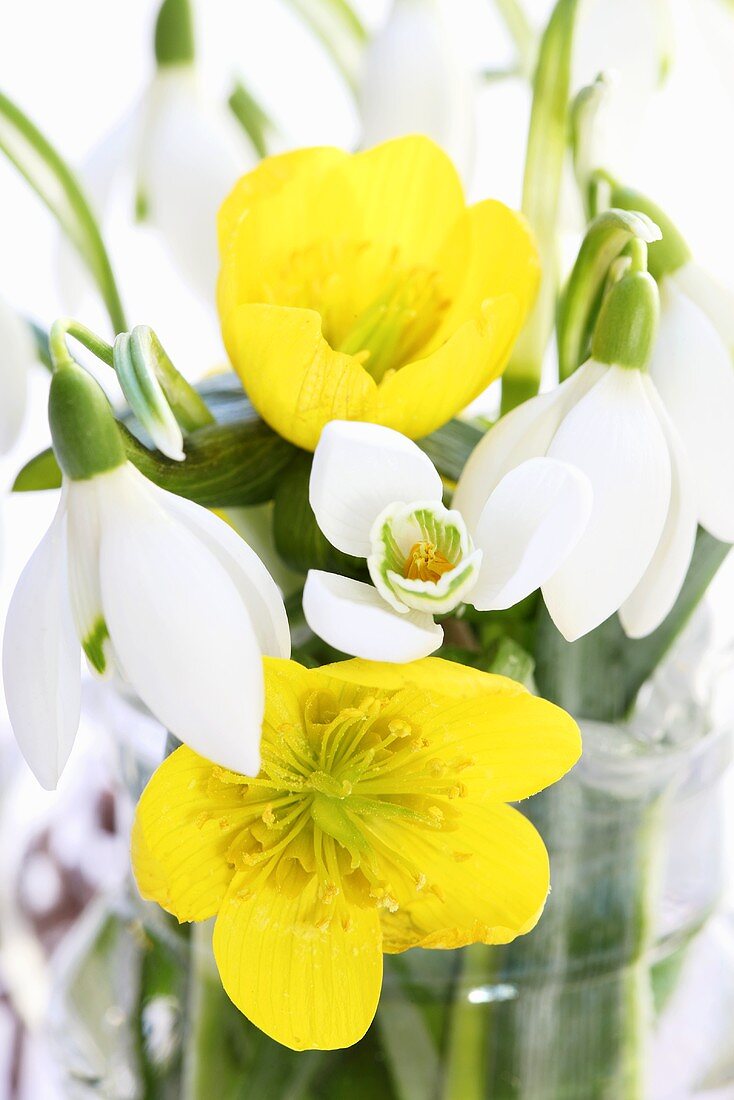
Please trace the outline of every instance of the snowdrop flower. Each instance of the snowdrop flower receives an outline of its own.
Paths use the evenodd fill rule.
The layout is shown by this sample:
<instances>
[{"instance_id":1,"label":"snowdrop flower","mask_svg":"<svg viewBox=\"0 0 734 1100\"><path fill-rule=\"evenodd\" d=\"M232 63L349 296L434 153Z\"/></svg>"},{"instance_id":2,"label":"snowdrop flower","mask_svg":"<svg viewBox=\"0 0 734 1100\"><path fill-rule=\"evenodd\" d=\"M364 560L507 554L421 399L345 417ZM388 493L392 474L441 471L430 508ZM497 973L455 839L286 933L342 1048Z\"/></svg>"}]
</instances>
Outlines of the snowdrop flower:
<instances>
[{"instance_id":1,"label":"snowdrop flower","mask_svg":"<svg viewBox=\"0 0 734 1100\"><path fill-rule=\"evenodd\" d=\"M203 508L153 486L127 462L109 404L94 380L72 363L57 368L50 387L49 416L55 452L64 475L60 505L51 526L22 573L8 610L3 647L4 685L12 727L25 758L41 784L50 789L56 785L72 748L80 712L80 646L97 674L116 668L163 725L197 752L226 767L257 774L264 697L261 654L286 657L290 648L288 624L278 588L254 552L223 522Z\"/></svg>"},{"instance_id":2,"label":"snowdrop flower","mask_svg":"<svg viewBox=\"0 0 734 1100\"><path fill-rule=\"evenodd\" d=\"M325 427L315 452L310 485L310 502L321 531L338 550L366 559L373 585L322 571L310 570L303 594L304 614L313 631L337 649L368 660L404 662L422 658L440 647L444 632L433 616L450 612L464 601L481 610L508 608L551 578L582 534L591 511L591 490L586 478L564 462L538 458L521 464L482 496L471 532L463 511L443 506L441 478L426 454L413 442L392 429L369 423L333 421Z\"/></svg>"},{"instance_id":3,"label":"snowdrop flower","mask_svg":"<svg viewBox=\"0 0 734 1100\"><path fill-rule=\"evenodd\" d=\"M477 521L484 497L510 471L533 456L546 455L568 462L588 474L594 493L593 511L586 530L559 570L544 587L544 598L555 624L569 641L579 638L618 610L627 636L640 637L652 632L669 613L685 578L694 545L697 521L722 535L724 526L734 537L734 495L719 496L723 480L731 480L733 463L719 471L712 486L696 475L704 442L705 423L716 435L725 418L734 419L734 394L726 397L728 409L716 406L723 398L723 389L705 386L710 367L697 363L686 384L691 401L685 418L698 425L696 432L680 418L674 422L657 388L658 376L645 371L655 337L658 309L656 282L645 272L626 275L606 296L594 335L591 358L555 390L532 399L503 418L472 453L454 498L471 528ZM723 526L712 523L714 504Z\"/></svg>"},{"instance_id":4,"label":"snowdrop flower","mask_svg":"<svg viewBox=\"0 0 734 1100\"><path fill-rule=\"evenodd\" d=\"M226 105L210 101L202 92L194 62L194 39L189 0L164 0L156 26L155 48L157 68L149 87L137 107L94 148L80 167L80 175L97 216L103 218L120 175L132 167L138 216L157 230L183 278L205 299L212 300L219 265L216 238L216 214L222 202L240 175L256 166L258 158ZM79 290L81 268L72 250L64 245L61 255L61 278L72 310Z\"/></svg>"},{"instance_id":5,"label":"snowdrop flower","mask_svg":"<svg viewBox=\"0 0 734 1100\"><path fill-rule=\"evenodd\" d=\"M387 22L375 35L365 52L359 99L362 121L362 145L370 147L392 138L415 133L422 133L432 138L449 154L465 179L470 172L473 163L475 131L473 77L457 49L449 27L441 14L439 0L394 0Z\"/></svg>"},{"instance_id":6,"label":"snowdrop flower","mask_svg":"<svg viewBox=\"0 0 734 1100\"><path fill-rule=\"evenodd\" d=\"M18 437L25 414L27 398L27 377L29 368L36 360L33 336L27 324L4 302L0 301L0 454L9 451Z\"/></svg>"}]
</instances>

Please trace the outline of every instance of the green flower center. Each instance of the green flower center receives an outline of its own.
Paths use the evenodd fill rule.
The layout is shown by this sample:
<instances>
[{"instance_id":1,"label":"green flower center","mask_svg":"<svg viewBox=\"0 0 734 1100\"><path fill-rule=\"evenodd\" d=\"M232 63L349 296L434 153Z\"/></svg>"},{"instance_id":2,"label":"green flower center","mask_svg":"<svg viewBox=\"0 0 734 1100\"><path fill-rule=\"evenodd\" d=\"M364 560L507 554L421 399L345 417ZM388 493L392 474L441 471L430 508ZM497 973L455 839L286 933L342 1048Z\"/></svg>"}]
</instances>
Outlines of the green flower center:
<instances>
[{"instance_id":1,"label":"green flower center","mask_svg":"<svg viewBox=\"0 0 734 1100\"><path fill-rule=\"evenodd\" d=\"M313 919L317 924L332 917L336 898L363 907L387 908L391 913L422 890L441 889L429 881L430 867L421 867L406 839L406 827L433 834L454 830L459 817L456 802L465 793L459 774L474 761L443 758L440 745L424 737L414 716L428 716L432 709L425 696L411 688L378 698L365 689L346 685L340 699L330 692L315 692L304 701L302 725L264 728L262 772L254 780L214 767L210 794L216 802L216 785L241 785L246 823L229 846L226 859L238 870L252 870L251 889L257 889L262 877L274 876L283 889L302 889L313 876L317 877L320 903Z\"/></svg>"}]
</instances>

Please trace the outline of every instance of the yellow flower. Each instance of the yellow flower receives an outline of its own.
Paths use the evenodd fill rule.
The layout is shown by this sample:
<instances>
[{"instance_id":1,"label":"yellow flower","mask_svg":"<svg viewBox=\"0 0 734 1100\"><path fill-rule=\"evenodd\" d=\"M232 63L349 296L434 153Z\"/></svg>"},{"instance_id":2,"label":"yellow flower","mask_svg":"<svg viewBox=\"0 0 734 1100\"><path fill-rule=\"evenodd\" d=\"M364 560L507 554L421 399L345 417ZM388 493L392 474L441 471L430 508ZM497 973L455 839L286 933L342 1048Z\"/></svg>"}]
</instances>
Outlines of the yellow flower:
<instances>
[{"instance_id":1,"label":"yellow flower","mask_svg":"<svg viewBox=\"0 0 734 1100\"><path fill-rule=\"evenodd\" d=\"M221 209L219 221L221 268L218 296L224 338L231 360L257 410L276 431L299 446L313 450L325 423L332 419L364 420L384 424L416 439L430 433L461 410L501 373L536 291L539 269L534 243L522 218L497 201L484 201L467 208L460 180L448 156L426 137L400 138L354 156L333 148L310 148L270 158L240 180Z\"/></svg>"},{"instance_id":2,"label":"yellow flower","mask_svg":"<svg viewBox=\"0 0 734 1100\"><path fill-rule=\"evenodd\" d=\"M258 1027L288 1047L331 1049L353 1044L365 1033L375 1013L381 985L383 952L400 952L412 947L453 948L475 942L504 943L532 929L541 914L549 886L548 857L541 838L525 817L505 803L526 797L560 778L576 762L580 749L579 731L569 715L510 681L434 657L402 667L354 660L309 671L292 661L266 659L266 702L260 775L250 778L224 770L182 746L158 767L139 802L133 833L133 864L139 890L185 922L217 917L212 944L224 988L238 1008Z\"/></svg>"}]
</instances>

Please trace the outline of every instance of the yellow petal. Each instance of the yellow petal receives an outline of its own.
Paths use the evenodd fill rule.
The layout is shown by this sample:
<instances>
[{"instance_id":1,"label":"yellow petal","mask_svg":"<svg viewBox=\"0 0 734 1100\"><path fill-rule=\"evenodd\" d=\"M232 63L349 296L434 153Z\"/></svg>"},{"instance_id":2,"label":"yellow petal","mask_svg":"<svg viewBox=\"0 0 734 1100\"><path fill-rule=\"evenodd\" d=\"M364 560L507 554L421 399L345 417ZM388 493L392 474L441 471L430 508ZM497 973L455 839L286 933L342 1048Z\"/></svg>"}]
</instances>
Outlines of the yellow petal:
<instances>
[{"instance_id":1,"label":"yellow petal","mask_svg":"<svg viewBox=\"0 0 734 1100\"><path fill-rule=\"evenodd\" d=\"M494 694L527 695L527 689L517 682L506 677L488 673L456 662L434 657L429 657L402 665L358 659L347 660L323 666L319 671L324 675L360 685L394 691L410 686L454 699L471 699Z\"/></svg>"},{"instance_id":2,"label":"yellow petal","mask_svg":"<svg viewBox=\"0 0 734 1100\"><path fill-rule=\"evenodd\" d=\"M234 872L225 855L233 834L241 827L236 811L242 808L242 791L234 785L218 785L212 790L212 764L183 745L160 765L145 788L137 808L132 837L132 866L141 896L156 902L181 921L203 920L216 914L229 886Z\"/></svg>"},{"instance_id":3,"label":"yellow petal","mask_svg":"<svg viewBox=\"0 0 734 1100\"><path fill-rule=\"evenodd\" d=\"M416 439L431 433L467 406L500 375L505 366L521 324L518 305L514 296L507 295L484 302L475 319L464 322L440 347L425 358L407 364L385 378L378 390L377 421Z\"/></svg>"},{"instance_id":4,"label":"yellow petal","mask_svg":"<svg viewBox=\"0 0 734 1100\"><path fill-rule=\"evenodd\" d=\"M433 345L437 346L443 340L465 320L476 316L484 301L510 293L518 304L517 331L519 331L536 296L540 278L540 261L533 236L524 217L497 200L486 200L469 208L466 213L470 243L463 284L434 338Z\"/></svg>"},{"instance_id":5,"label":"yellow petal","mask_svg":"<svg viewBox=\"0 0 734 1100\"><path fill-rule=\"evenodd\" d=\"M581 738L577 724L565 711L544 700L526 693L514 696L498 694L490 698L455 702L442 709L422 726L423 735L433 743L441 743L447 759L462 757L470 762L461 772L460 779L472 793L480 791L501 801L519 801L532 795L561 779L576 763L581 753Z\"/></svg>"},{"instance_id":6,"label":"yellow petal","mask_svg":"<svg viewBox=\"0 0 734 1100\"><path fill-rule=\"evenodd\" d=\"M398 247L402 265L430 263L438 254L455 224L465 212L465 201L461 181L449 156L434 142L422 135L411 135L389 141L344 160L333 168L332 177L338 190L349 191L359 212L359 225L354 227L364 239Z\"/></svg>"},{"instance_id":7,"label":"yellow petal","mask_svg":"<svg viewBox=\"0 0 734 1100\"><path fill-rule=\"evenodd\" d=\"M334 351L323 337L320 317L315 311L267 305L242 305L223 318L225 342L233 365L243 382L253 404L263 418L274 430L300 447L313 450L325 423L332 419L371 420L375 405L376 384L356 359L349 355Z\"/></svg>"},{"instance_id":8,"label":"yellow petal","mask_svg":"<svg viewBox=\"0 0 734 1100\"><path fill-rule=\"evenodd\" d=\"M558 780L573 767L581 754L581 739L577 723L562 709L532 694L512 680L438 658L428 658L403 666L354 660L323 667L322 673L338 679L386 690L397 690L413 685L435 700L434 716L423 721L421 732L448 761L459 759L465 762L458 779L469 786L471 792L482 791L498 801L518 801L538 792Z\"/></svg>"},{"instance_id":9,"label":"yellow petal","mask_svg":"<svg viewBox=\"0 0 734 1100\"><path fill-rule=\"evenodd\" d=\"M310 147L264 158L255 169L240 178L221 206L218 216L217 226L220 251L224 254L231 245L234 233L244 217L250 214L259 203L277 194L289 184L302 180L308 176L318 177L348 155L343 151L333 147Z\"/></svg>"},{"instance_id":10,"label":"yellow petal","mask_svg":"<svg viewBox=\"0 0 734 1100\"><path fill-rule=\"evenodd\" d=\"M247 875L238 875L219 913L213 936L214 953L224 987L231 1000L254 1024L278 1042L293 1049L334 1049L351 1045L364 1035L376 1012L382 978L381 928L376 909L345 908L336 901L333 917L314 923L317 884L314 878L306 886L281 880L276 889L272 874L263 885L249 889Z\"/></svg>"},{"instance_id":11,"label":"yellow petal","mask_svg":"<svg viewBox=\"0 0 734 1100\"><path fill-rule=\"evenodd\" d=\"M426 874L427 883L407 898L401 898L396 913L382 913L384 951L397 952L412 947L455 948L479 941L487 944L506 943L533 928L542 913L549 887L549 863L544 843L532 824L513 808L480 800L461 799L458 827L448 832L411 829L409 838L395 822L378 821L376 826L391 846L408 845L413 862Z\"/></svg>"},{"instance_id":12,"label":"yellow petal","mask_svg":"<svg viewBox=\"0 0 734 1100\"><path fill-rule=\"evenodd\" d=\"M240 180L220 215L220 241L221 269L218 287L218 308L224 322L232 309L249 301L301 306L313 304L303 300L294 301L288 295L295 255L307 256L311 249L320 249L326 241L350 233L358 216L350 194L330 183L332 166L349 157L344 151L328 148L314 148L263 161L260 167ZM326 277L326 272L316 270L319 276Z\"/></svg>"}]
</instances>

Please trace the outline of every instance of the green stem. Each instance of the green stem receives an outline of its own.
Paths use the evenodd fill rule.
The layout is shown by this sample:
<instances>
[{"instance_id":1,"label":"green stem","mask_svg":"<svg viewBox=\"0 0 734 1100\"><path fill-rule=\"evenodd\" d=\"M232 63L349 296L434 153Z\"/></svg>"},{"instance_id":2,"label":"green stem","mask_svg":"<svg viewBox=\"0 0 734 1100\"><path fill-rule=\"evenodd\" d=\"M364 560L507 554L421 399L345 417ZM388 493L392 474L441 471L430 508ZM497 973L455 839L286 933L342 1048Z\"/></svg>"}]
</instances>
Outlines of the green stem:
<instances>
[{"instance_id":1,"label":"green stem","mask_svg":"<svg viewBox=\"0 0 734 1100\"><path fill-rule=\"evenodd\" d=\"M236 81L228 100L228 105L232 113L243 129L260 158L267 156L268 138L275 130L273 121L258 101L241 81Z\"/></svg>"},{"instance_id":2,"label":"green stem","mask_svg":"<svg viewBox=\"0 0 734 1100\"><path fill-rule=\"evenodd\" d=\"M485 1004L470 1000L470 994L493 984L497 980L496 965L492 949L482 944L475 944L461 950L461 969L456 985L449 1024L448 1045L441 1100L484 1100L486 1087L488 1040L491 1023L488 1028L488 1010Z\"/></svg>"},{"instance_id":3,"label":"green stem","mask_svg":"<svg viewBox=\"0 0 734 1100\"><path fill-rule=\"evenodd\" d=\"M61 228L78 251L94 279L104 302L114 333L124 331L127 327L123 308L109 258L97 222L77 180L63 159L20 108L0 92L0 147L56 218Z\"/></svg>"},{"instance_id":4,"label":"green stem","mask_svg":"<svg viewBox=\"0 0 734 1100\"><path fill-rule=\"evenodd\" d=\"M524 177L522 208L536 236L542 267L542 279L539 295L516 345L503 377L502 392L502 411L506 412L538 392L544 355L554 323L557 288L557 225L563 169L566 154L572 44L578 0L558 0L542 39L533 88L533 98Z\"/></svg>"},{"instance_id":5,"label":"green stem","mask_svg":"<svg viewBox=\"0 0 734 1100\"><path fill-rule=\"evenodd\" d=\"M206 1100L214 1096L223 1097L233 1093L237 1085L238 1067L228 1059L221 1020L222 1009L227 999L217 972L211 949L211 926L203 922L192 926L190 940L188 1023L184 1057L182 1100Z\"/></svg>"},{"instance_id":6,"label":"green stem","mask_svg":"<svg viewBox=\"0 0 734 1100\"><path fill-rule=\"evenodd\" d=\"M519 0L495 0L496 6L514 43L517 53L520 73L527 78L531 77L535 63L537 47L536 35Z\"/></svg>"}]
</instances>

